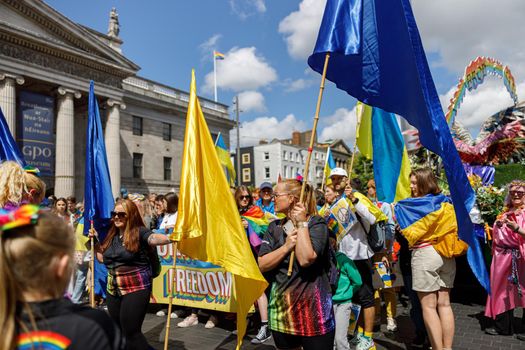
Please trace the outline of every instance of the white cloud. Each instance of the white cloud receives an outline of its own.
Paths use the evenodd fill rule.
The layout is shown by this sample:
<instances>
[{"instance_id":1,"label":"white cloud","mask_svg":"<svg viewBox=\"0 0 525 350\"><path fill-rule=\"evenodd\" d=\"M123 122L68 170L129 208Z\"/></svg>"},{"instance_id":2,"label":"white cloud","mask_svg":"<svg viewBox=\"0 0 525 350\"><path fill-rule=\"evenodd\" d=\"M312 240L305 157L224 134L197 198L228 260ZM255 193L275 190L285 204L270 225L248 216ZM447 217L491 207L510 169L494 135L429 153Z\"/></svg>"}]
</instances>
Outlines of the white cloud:
<instances>
[{"instance_id":1,"label":"white cloud","mask_svg":"<svg viewBox=\"0 0 525 350\"><path fill-rule=\"evenodd\" d=\"M266 112L265 100L264 96L260 92L256 91L245 91L238 94L239 100L239 108L244 112L248 112L252 111L257 112Z\"/></svg>"},{"instance_id":2,"label":"white cloud","mask_svg":"<svg viewBox=\"0 0 525 350\"><path fill-rule=\"evenodd\" d=\"M245 20L249 17L258 13L265 13L266 9L265 0L230 0L229 2L232 12L238 16L241 20Z\"/></svg>"},{"instance_id":3,"label":"white cloud","mask_svg":"<svg viewBox=\"0 0 525 350\"><path fill-rule=\"evenodd\" d=\"M501 79L494 77L486 77L485 83L472 92L467 91L458 111L456 119L464 126L471 131L472 136L475 137L479 131L481 124L495 113L513 105L513 101L503 84ZM448 108L449 102L457 86L453 86L446 94L440 96L440 98L444 113L446 113ZM525 81L516 86L518 96L525 96Z\"/></svg>"},{"instance_id":4,"label":"white cloud","mask_svg":"<svg viewBox=\"0 0 525 350\"><path fill-rule=\"evenodd\" d=\"M208 53L216 49L216 46L219 40L222 36L221 34L215 34L207 40L201 44L200 43L199 47L204 53Z\"/></svg>"},{"instance_id":5,"label":"white cloud","mask_svg":"<svg viewBox=\"0 0 525 350\"><path fill-rule=\"evenodd\" d=\"M441 65L456 73L461 73L471 60L479 56L493 57L509 67L518 81L525 80L525 67L522 63L525 59L525 48L523 37L522 23L525 12L525 0L500 0L496 2L489 0L442 0L438 1L418 0L411 0L415 15L426 51L439 53Z\"/></svg>"},{"instance_id":6,"label":"white cloud","mask_svg":"<svg viewBox=\"0 0 525 350\"><path fill-rule=\"evenodd\" d=\"M217 62L217 84L219 88L235 91L254 90L268 85L277 80L277 74L275 70L266 60L262 55L257 55L256 48L252 47L239 48L235 47L225 54L225 59ZM213 91L214 78L213 71L205 76L204 92L209 92Z\"/></svg>"},{"instance_id":7,"label":"white cloud","mask_svg":"<svg viewBox=\"0 0 525 350\"><path fill-rule=\"evenodd\" d=\"M331 116L324 116L320 118L323 125L326 125L321 131L319 138L320 141L343 139L348 146L351 148L354 142L357 120L355 106L351 111L345 108L339 108Z\"/></svg>"},{"instance_id":8,"label":"white cloud","mask_svg":"<svg viewBox=\"0 0 525 350\"><path fill-rule=\"evenodd\" d=\"M292 58L300 60L307 58L312 53L319 29L326 2L326 0L303 0L299 6L299 10L291 13L280 22L278 30L285 36L288 52Z\"/></svg>"},{"instance_id":9,"label":"white cloud","mask_svg":"<svg viewBox=\"0 0 525 350\"><path fill-rule=\"evenodd\" d=\"M289 114L282 119L267 116L257 118L251 121L241 123L240 134L240 144L242 147L246 146L250 146L258 144L260 140L265 140L270 141L275 138L280 139L286 139L291 137L293 131L304 131L307 127L305 122L296 118L293 114ZM230 132L230 143L233 150L236 146L236 129L232 129Z\"/></svg>"},{"instance_id":10,"label":"white cloud","mask_svg":"<svg viewBox=\"0 0 525 350\"><path fill-rule=\"evenodd\" d=\"M294 80L288 79L284 81L285 91L286 92L294 92L299 91L305 89L309 87L314 83L312 82L314 81L301 78L300 79Z\"/></svg>"}]
</instances>

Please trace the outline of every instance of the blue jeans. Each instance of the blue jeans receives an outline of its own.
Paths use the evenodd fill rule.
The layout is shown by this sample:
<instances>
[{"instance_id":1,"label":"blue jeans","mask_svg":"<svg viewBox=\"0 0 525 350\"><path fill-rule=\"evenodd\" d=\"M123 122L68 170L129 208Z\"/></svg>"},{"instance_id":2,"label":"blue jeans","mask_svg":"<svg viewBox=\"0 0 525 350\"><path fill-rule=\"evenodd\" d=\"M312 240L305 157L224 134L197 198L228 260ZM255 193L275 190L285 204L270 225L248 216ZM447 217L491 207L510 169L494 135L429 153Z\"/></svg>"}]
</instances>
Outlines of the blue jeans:
<instances>
[{"instance_id":1,"label":"blue jeans","mask_svg":"<svg viewBox=\"0 0 525 350\"><path fill-rule=\"evenodd\" d=\"M84 262L82 265L78 265L75 274L75 281L72 295L71 299L74 304L80 304L86 287L86 281L89 264L88 262Z\"/></svg>"}]
</instances>

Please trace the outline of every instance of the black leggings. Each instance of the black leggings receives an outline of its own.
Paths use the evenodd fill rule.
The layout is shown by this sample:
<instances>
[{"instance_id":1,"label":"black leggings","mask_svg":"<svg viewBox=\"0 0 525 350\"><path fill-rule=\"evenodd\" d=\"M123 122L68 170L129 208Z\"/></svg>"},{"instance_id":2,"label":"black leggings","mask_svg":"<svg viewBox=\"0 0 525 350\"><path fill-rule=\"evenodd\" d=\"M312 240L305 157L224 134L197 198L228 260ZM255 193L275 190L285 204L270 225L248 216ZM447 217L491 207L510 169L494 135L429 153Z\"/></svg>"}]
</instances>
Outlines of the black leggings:
<instances>
[{"instance_id":1,"label":"black leggings","mask_svg":"<svg viewBox=\"0 0 525 350\"><path fill-rule=\"evenodd\" d=\"M297 349L310 350L316 350L325 349L332 350L334 345L335 330L330 332L323 335L317 336L299 336L273 331L272 332L275 344L278 349Z\"/></svg>"},{"instance_id":2,"label":"black leggings","mask_svg":"<svg viewBox=\"0 0 525 350\"><path fill-rule=\"evenodd\" d=\"M147 307L149 303L151 291L149 290L142 290L121 296L113 296L108 293L106 300L109 314L114 321L118 324L126 338L127 348L129 350L146 350L150 348L141 330L146 313Z\"/></svg>"}]
</instances>

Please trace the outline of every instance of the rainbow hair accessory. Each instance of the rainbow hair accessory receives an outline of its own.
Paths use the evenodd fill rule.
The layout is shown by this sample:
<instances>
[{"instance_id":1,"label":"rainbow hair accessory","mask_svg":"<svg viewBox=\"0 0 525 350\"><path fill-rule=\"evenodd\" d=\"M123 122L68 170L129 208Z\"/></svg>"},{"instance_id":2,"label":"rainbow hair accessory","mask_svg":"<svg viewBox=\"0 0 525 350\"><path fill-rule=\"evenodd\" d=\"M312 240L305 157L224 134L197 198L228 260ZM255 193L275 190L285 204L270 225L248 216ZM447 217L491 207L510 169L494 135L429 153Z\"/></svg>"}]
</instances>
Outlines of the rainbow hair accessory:
<instances>
[{"instance_id":1,"label":"rainbow hair accessory","mask_svg":"<svg viewBox=\"0 0 525 350\"><path fill-rule=\"evenodd\" d=\"M29 225L33 225L37 223L38 217L39 206L35 205L31 205L27 204L29 205L24 205L12 211L6 211L0 212L0 231L6 231L11 229Z\"/></svg>"}]
</instances>

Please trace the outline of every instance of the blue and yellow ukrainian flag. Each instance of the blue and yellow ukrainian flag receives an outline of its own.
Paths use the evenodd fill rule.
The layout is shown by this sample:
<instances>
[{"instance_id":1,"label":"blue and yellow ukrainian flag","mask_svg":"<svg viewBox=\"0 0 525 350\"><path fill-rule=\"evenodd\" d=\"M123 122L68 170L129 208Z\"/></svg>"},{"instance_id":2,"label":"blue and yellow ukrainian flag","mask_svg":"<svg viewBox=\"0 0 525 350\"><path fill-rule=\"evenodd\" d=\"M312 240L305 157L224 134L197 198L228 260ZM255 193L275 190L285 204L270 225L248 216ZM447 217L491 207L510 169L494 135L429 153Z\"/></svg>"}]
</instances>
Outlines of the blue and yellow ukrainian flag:
<instances>
[{"instance_id":1,"label":"blue and yellow ukrainian flag","mask_svg":"<svg viewBox=\"0 0 525 350\"><path fill-rule=\"evenodd\" d=\"M360 126L356 135L357 140L357 144L361 153L368 159L373 160L374 176L378 200L389 203L393 203L406 198L410 196L410 182L409 175L411 171L407 150L395 114L386 112L379 108L372 107L359 102L356 109L361 118Z\"/></svg>"},{"instance_id":2,"label":"blue and yellow ukrainian flag","mask_svg":"<svg viewBox=\"0 0 525 350\"><path fill-rule=\"evenodd\" d=\"M327 185L331 184L330 174L332 170L336 167L336 164L332 156L331 150L330 147L328 147L326 156L326 160L324 169L325 183Z\"/></svg>"},{"instance_id":3,"label":"blue and yellow ukrainian flag","mask_svg":"<svg viewBox=\"0 0 525 350\"><path fill-rule=\"evenodd\" d=\"M236 174L235 169L231 161L230 154L225 144L221 133L219 133L216 140L215 146L221 164L225 171L226 177L230 186L234 188L235 184Z\"/></svg>"},{"instance_id":4,"label":"blue and yellow ukrainian flag","mask_svg":"<svg viewBox=\"0 0 525 350\"><path fill-rule=\"evenodd\" d=\"M413 246L416 243L424 241L429 242L437 238L447 234L457 232L457 223L454 208L449 197L442 194L436 195L430 194L422 197L409 198L400 201L395 205L394 209L397 221L405 238L408 240L409 246Z\"/></svg>"}]
</instances>

